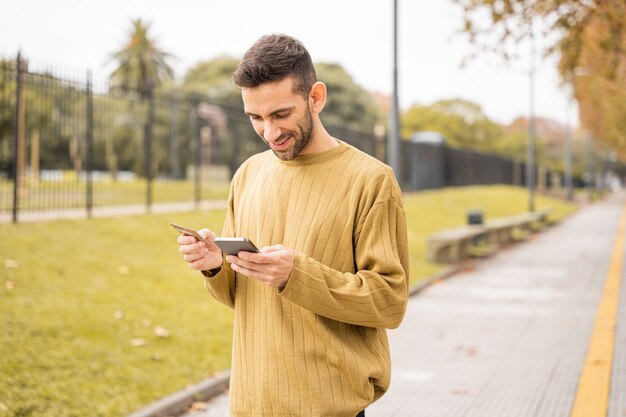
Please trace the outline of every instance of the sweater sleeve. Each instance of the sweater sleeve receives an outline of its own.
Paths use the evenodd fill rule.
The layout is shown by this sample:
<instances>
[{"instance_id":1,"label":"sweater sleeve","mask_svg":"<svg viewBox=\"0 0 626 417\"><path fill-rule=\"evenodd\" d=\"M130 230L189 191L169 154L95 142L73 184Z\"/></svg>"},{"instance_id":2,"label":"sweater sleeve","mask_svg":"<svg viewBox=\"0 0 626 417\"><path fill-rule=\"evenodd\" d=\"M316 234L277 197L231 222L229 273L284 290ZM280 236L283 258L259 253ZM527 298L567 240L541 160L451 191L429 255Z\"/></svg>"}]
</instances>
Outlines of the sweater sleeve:
<instances>
[{"instance_id":1,"label":"sweater sleeve","mask_svg":"<svg viewBox=\"0 0 626 417\"><path fill-rule=\"evenodd\" d=\"M211 295L219 302L233 308L235 303L236 275L227 262L223 260L221 268L219 272L213 275L208 271L203 271L205 286ZM231 187L228 200L226 217L222 231L222 236L234 236L234 194L233 189L235 181L233 181Z\"/></svg>"},{"instance_id":2,"label":"sweater sleeve","mask_svg":"<svg viewBox=\"0 0 626 417\"><path fill-rule=\"evenodd\" d=\"M398 327L404 316L408 299L408 243L405 214L402 205L392 198L378 203L369 210L355 243L355 273L346 273L335 270L302 253L297 253L294 267L286 285L279 294L292 302L317 314L339 321L362 326L392 328Z\"/></svg>"}]
</instances>

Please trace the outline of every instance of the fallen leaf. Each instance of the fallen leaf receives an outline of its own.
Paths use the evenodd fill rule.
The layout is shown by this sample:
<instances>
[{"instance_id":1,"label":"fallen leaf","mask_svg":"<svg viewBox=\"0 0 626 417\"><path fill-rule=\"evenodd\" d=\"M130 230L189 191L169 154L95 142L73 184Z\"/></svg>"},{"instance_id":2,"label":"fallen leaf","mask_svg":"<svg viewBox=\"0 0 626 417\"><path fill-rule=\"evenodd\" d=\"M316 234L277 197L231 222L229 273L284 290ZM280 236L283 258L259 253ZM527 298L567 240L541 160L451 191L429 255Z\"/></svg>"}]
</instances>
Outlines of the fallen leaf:
<instances>
[{"instance_id":1,"label":"fallen leaf","mask_svg":"<svg viewBox=\"0 0 626 417\"><path fill-rule=\"evenodd\" d=\"M115 311L114 314L115 319L119 320L123 318L124 317L124 313L123 311L118 309L118 310Z\"/></svg>"},{"instance_id":2,"label":"fallen leaf","mask_svg":"<svg viewBox=\"0 0 626 417\"><path fill-rule=\"evenodd\" d=\"M192 412L199 411L206 411L207 409L208 408L206 403L205 402L195 401L197 402L193 402L189 408L188 411Z\"/></svg>"},{"instance_id":3,"label":"fallen leaf","mask_svg":"<svg viewBox=\"0 0 626 417\"><path fill-rule=\"evenodd\" d=\"M154 332L157 337L166 338L170 336L170 332L166 329L164 327L158 326L154 328Z\"/></svg>"},{"instance_id":4,"label":"fallen leaf","mask_svg":"<svg viewBox=\"0 0 626 417\"><path fill-rule=\"evenodd\" d=\"M18 267L18 263L16 260L10 259L5 259L5 261L4 263L6 268L9 269L17 269Z\"/></svg>"},{"instance_id":5,"label":"fallen leaf","mask_svg":"<svg viewBox=\"0 0 626 417\"><path fill-rule=\"evenodd\" d=\"M455 395L468 396L474 396L478 395L478 390L474 389L466 388L456 388L451 392Z\"/></svg>"},{"instance_id":6,"label":"fallen leaf","mask_svg":"<svg viewBox=\"0 0 626 417\"><path fill-rule=\"evenodd\" d=\"M117 270L120 275L128 275L130 271L129 267L128 266L120 265Z\"/></svg>"},{"instance_id":7,"label":"fallen leaf","mask_svg":"<svg viewBox=\"0 0 626 417\"><path fill-rule=\"evenodd\" d=\"M135 339L131 339L131 346L136 347L142 347L146 345L146 343L144 339L140 338L133 338Z\"/></svg>"},{"instance_id":8,"label":"fallen leaf","mask_svg":"<svg viewBox=\"0 0 626 417\"><path fill-rule=\"evenodd\" d=\"M468 346L465 353L466 353L467 356L474 357L477 355L478 351L477 347L472 345L473 346Z\"/></svg>"},{"instance_id":9,"label":"fallen leaf","mask_svg":"<svg viewBox=\"0 0 626 417\"><path fill-rule=\"evenodd\" d=\"M5 282L5 286L7 290L13 290L14 288L14 281L10 280L6 280Z\"/></svg>"}]
</instances>

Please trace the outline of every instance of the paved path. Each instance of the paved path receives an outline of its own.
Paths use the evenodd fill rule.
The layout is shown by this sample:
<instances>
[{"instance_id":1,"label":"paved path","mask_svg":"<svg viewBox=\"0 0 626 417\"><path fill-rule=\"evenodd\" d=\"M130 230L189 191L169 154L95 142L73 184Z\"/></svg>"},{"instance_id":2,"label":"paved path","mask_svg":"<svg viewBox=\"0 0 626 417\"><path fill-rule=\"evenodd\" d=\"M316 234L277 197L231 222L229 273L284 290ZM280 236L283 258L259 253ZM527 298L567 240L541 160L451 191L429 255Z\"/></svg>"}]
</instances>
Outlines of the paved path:
<instances>
[{"instance_id":1,"label":"paved path","mask_svg":"<svg viewBox=\"0 0 626 417\"><path fill-rule=\"evenodd\" d=\"M92 212L92 217L113 217L144 214L149 212L154 213L185 212L184 211L202 210L223 209L227 207L227 200L204 200L197 203L191 201L164 203L154 203L149 211L145 204L112 206L97 207L93 207ZM64 219L75 219L86 218L88 214L85 208L77 208L73 209L20 210L18 217L18 222L22 223L29 222L37 222ZM12 222L12 213L7 212L5 213L0 213L0 223L7 223Z\"/></svg>"},{"instance_id":2,"label":"paved path","mask_svg":"<svg viewBox=\"0 0 626 417\"><path fill-rule=\"evenodd\" d=\"M366 415L384 417L398 416L435 417L565 417L571 414L596 315L617 234L619 219L626 200L625 195L615 195L606 201L584 208L561 224L533 237L527 242L514 246L479 264L474 270L464 272L430 287L411 299L405 320L399 329L390 332L393 372L391 389L384 397L366 410ZM612 372L608 417L626 417L626 278L623 278ZM197 417L228 417L228 397L223 395L209 403L207 411L185 415Z\"/></svg>"}]
</instances>

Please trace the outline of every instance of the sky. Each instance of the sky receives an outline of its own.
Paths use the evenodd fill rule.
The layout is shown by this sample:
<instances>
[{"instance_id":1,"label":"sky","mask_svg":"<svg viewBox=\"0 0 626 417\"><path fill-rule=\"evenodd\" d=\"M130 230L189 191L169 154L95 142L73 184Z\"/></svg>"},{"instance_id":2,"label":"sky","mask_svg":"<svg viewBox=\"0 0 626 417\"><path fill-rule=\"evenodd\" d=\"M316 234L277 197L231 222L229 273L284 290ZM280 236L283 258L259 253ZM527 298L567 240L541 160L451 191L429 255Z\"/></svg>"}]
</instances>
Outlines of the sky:
<instances>
[{"instance_id":1,"label":"sky","mask_svg":"<svg viewBox=\"0 0 626 417\"><path fill-rule=\"evenodd\" d=\"M194 64L225 54L240 57L255 40L266 33L285 33L300 39L307 48L315 62L333 62L341 64L360 85L368 90L388 94L392 93L393 0L317 0L311 3L292 0L183 0L175 2L160 0L109 0L103 3L80 0L30 0L0 2L0 56L14 57L19 49L28 60L77 72L92 70L95 78L106 78L114 66L107 60L111 53L121 48L128 37L131 19L141 18L152 23L151 32L159 47L175 56L174 66L178 79ZM528 46L520 46L521 61L507 65L495 56L482 56L461 68L462 61L474 48L458 30L462 24L461 9L450 0L398 0L398 78L400 107L405 110L413 104L429 104L441 99L461 98L479 104L486 115L498 123L507 124L517 117L529 115ZM577 122L575 107L568 106L568 92L560 83L556 69L556 59L537 56L536 63L534 114L563 122Z\"/></svg>"}]
</instances>

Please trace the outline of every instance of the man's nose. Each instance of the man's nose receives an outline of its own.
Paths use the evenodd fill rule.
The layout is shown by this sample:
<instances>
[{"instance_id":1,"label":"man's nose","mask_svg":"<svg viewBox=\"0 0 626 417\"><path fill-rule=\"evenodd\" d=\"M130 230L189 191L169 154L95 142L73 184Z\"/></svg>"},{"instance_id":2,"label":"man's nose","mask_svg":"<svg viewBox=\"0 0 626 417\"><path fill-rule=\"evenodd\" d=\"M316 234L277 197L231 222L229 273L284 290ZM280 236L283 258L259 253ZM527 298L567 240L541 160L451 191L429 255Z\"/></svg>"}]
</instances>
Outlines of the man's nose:
<instances>
[{"instance_id":1,"label":"man's nose","mask_svg":"<svg viewBox=\"0 0 626 417\"><path fill-rule=\"evenodd\" d=\"M267 142L276 140L280 135L280 130L273 122L269 121L265 123L264 128L263 136Z\"/></svg>"}]
</instances>

